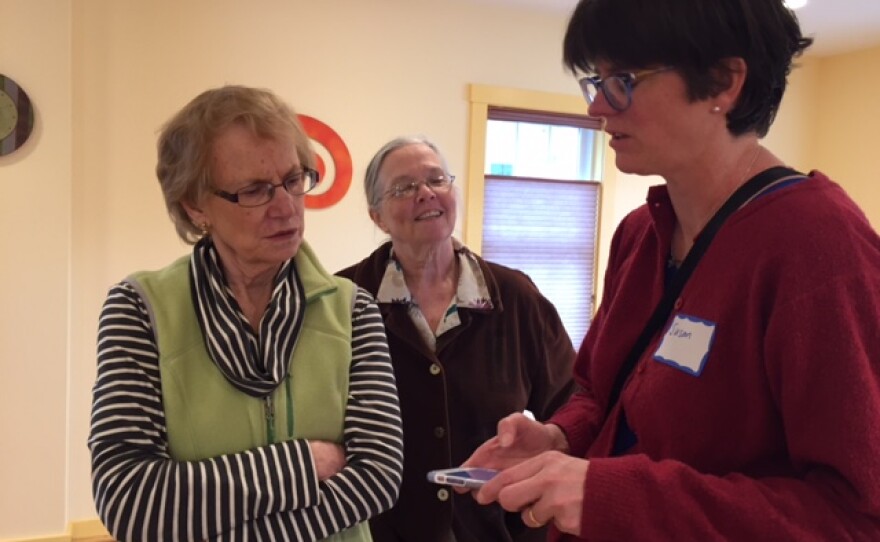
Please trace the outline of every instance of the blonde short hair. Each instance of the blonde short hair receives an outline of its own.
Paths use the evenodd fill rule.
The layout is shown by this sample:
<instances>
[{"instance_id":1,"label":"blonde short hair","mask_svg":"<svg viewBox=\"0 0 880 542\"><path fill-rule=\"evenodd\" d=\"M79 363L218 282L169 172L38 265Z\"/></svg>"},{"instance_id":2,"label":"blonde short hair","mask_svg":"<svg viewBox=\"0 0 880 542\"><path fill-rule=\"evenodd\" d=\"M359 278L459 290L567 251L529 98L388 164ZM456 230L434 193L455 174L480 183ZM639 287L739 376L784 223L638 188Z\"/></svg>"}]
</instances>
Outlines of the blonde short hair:
<instances>
[{"instance_id":1,"label":"blonde short hair","mask_svg":"<svg viewBox=\"0 0 880 542\"><path fill-rule=\"evenodd\" d=\"M302 166L315 167L314 152L294 110L269 90L230 85L206 91L196 97L171 118L162 128L158 141L158 159L156 170L167 209L179 236L186 243L193 244L202 236L201 229L191 221L181 202L197 203L210 192L211 182L210 160L213 144L217 137L232 125L246 126L257 136L277 141L292 138Z\"/></svg>"}]
</instances>

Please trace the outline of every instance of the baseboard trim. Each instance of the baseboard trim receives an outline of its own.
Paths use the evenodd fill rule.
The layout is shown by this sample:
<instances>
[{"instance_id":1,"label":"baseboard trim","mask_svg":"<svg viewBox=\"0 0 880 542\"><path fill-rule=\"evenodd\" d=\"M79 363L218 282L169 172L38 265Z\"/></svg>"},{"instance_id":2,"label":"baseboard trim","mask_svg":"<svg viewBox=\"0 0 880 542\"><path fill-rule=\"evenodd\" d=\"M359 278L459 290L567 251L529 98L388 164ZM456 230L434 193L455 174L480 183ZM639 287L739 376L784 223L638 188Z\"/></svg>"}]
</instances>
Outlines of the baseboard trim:
<instances>
[{"instance_id":1,"label":"baseboard trim","mask_svg":"<svg viewBox=\"0 0 880 542\"><path fill-rule=\"evenodd\" d=\"M108 531L100 520L96 518L95 519L75 521L70 524L69 531L71 537L71 541L74 542L94 538L103 538L110 539L110 535Z\"/></svg>"},{"instance_id":2,"label":"baseboard trim","mask_svg":"<svg viewBox=\"0 0 880 542\"><path fill-rule=\"evenodd\" d=\"M112 537L99 519L95 519L72 521L68 526L67 533L63 535L58 535L20 539L11 539L4 542L86 542L111 541Z\"/></svg>"}]
</instances>

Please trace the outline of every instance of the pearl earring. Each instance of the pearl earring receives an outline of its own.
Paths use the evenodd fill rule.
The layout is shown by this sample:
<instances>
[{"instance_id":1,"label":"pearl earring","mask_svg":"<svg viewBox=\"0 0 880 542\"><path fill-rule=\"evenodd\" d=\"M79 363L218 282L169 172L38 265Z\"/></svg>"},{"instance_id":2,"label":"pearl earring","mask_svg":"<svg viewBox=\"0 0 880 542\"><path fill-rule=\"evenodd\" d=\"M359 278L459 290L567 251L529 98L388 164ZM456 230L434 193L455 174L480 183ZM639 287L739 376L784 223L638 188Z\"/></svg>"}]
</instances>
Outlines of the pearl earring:
<instances>
[{"instance_id":1,"label":"pearl earring","mask_svg":"<svg viewBox=\"0 0 880 542\"><path fill-rule=\"evenodd\" d=\"M720 112L721 110L720 106L716 105L712 107L711 112L716 114Z\"/></svg>"}]
</instances>

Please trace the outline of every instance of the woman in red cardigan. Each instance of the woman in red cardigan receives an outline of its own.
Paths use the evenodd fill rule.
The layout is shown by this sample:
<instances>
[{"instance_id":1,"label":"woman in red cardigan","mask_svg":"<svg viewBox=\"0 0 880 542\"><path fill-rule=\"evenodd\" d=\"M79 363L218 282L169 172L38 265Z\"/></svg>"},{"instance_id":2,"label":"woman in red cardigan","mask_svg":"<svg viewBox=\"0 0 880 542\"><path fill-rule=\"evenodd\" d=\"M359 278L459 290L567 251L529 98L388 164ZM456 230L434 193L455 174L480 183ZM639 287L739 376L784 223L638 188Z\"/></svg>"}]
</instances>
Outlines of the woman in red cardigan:
<instances>
[{"instance_id":1,"label":"woman in red cardigan","mask_svg":"<svg viewBox=\"0 0 880 542\"><path fill-rule=\"evenodd\" d=\"M802 37L796 18L779 0L582 0L573 13L564 41L565 63L579 73L591 116L602 117L620 171L661 177L666 183L650 190L646 204L621 221L612 242L603 300L575 363L579 391L544 425L514 414L499 423L497 435L479 448L465 464L503 469L473 497L480 503L498 502L533 527L551 523L551 540L799 540L880 540L880 240L856 205L822 173L797 174L760 143L777 113L793 61L813 40ZM665 294L669 308L646 333L646 323ZM721 207L730 213L718 229L713 218ZM749 198L740 191L754 189L761 182L765 187ZM632 358L631 371L620 369Z\"/></svg>"}]
</instances>

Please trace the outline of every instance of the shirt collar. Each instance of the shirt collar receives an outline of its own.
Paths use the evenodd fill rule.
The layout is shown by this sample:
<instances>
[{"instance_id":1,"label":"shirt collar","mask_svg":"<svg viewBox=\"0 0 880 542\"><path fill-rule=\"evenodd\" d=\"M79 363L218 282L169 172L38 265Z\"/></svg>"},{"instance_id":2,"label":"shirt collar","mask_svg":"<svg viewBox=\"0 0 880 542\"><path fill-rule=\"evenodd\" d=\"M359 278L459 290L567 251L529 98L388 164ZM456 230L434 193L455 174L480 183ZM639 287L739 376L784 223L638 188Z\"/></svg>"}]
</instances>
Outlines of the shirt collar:
<instances>
[{"instance_id":1,"label":"shirt collar","mask_svg":"<svg viewBox=\"0 0 880 542\"><path fill-rule=\"evenodd\" d=\"M453 238L453 249L459 263L460 274L456 292L456 298L452 302L459 308L467 308L481 310L490 310L494 308L486 281L476 256L459 241ZM404 304L408 305L413 303L412 296L406 284L403 272L399 262L396 258L392 245L387 265L376 295L377 303Z\"/></svg>"}]
</instances>

